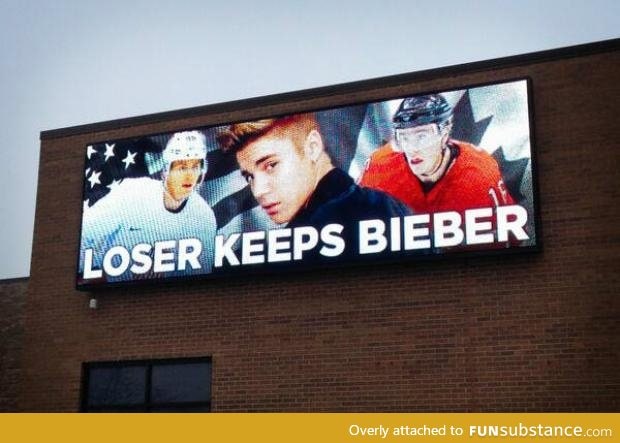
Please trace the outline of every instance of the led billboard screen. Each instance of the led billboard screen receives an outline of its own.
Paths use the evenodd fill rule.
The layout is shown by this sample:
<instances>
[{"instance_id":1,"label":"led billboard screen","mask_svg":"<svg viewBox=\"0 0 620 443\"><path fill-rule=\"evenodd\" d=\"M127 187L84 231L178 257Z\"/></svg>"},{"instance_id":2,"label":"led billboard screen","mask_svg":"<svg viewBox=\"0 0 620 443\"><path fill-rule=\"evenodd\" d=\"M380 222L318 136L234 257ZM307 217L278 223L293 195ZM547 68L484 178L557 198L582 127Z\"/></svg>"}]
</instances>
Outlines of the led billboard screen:
<instances>
[{"instance_id":1,"label":"led billboard screen","mask_svg":"<svg viewBox=\"0 0 620 443\"><path fill-rule=\"evenodd\" d=\"M529 80L520 80L391 98L385 100L237 122L128 139L92 143L85 148L84 194L77 281L80 290L137 281L238 275L249 272L279 272L354 263L407 260L455 254L535 249L538 245L532 158L532 117Z\"/></svg>"}]
</instances>

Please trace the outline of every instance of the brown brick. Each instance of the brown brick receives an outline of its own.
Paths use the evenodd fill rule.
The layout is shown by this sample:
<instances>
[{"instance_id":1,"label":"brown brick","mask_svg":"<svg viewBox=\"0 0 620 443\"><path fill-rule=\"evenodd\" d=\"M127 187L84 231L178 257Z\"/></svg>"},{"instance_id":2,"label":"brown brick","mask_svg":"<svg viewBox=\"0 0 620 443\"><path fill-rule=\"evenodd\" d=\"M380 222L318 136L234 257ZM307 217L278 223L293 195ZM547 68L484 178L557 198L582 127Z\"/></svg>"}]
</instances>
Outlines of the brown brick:
<instances>
[{"instance_id":1,"label":"brown brick","mask_svg":"<svg viewBox=\"0 0 620 443\"><path fill-rule=\"evenodd\" d=\"M203 356L213 356L213 411L618 411L620 406L619 227L620 51L607 52L470 71L394 86L242 111L216 112L101 131L42 140L32 270L25 308L20 411L73 411L78 408L82 361ZM132 136L326 106L511 79L523 76L532 78L535 117L534 128L544 249L542 253L433 261L305 273L110 290L98 293L99 309L88 309L88 295L74 290L80 219L84 148L88 142Z\"/></svg>"}]
</instances>

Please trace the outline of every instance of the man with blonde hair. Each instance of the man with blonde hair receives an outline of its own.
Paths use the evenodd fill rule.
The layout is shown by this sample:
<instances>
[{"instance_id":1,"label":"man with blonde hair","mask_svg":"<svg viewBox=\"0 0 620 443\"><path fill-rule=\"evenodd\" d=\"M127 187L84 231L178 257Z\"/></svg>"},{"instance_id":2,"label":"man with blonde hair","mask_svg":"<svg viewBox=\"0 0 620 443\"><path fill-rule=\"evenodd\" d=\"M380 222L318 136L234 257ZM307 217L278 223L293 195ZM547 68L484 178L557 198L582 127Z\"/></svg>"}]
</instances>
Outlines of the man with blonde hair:
<instances>
[{"instance_id":1,"label":"man with blonde hair","mask_svg":"<svg viewBox=\"0 0 620 443\"><path fill-rule=\"evenodd\" d=\"M358 221L368 219L388 220L392 217L406 215L412 212L404 205L384 192L358 187L347 173L334 166L328 153L314 113L306 113L234 124L218 135L218 141L225 152L234 153L241 172L247 181L257 202L274 222L288 227L307 226L321 227L331 223L338 223L344 227L343 234L349 254L354 252L358 234Z\"/></svg>"}]
</instances>

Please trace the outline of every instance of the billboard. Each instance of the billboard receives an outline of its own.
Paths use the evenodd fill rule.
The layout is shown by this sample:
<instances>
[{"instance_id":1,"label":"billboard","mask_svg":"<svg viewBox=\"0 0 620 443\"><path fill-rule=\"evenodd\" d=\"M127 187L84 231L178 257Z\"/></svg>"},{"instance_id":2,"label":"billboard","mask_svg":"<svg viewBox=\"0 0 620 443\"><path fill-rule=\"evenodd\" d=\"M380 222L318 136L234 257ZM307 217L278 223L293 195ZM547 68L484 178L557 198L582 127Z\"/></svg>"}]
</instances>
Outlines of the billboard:
<instances>
[{"instance_id":1,"label":"billboard","mask_svg":"<svg viewBox=\"0 0 620 443\"><path fill-rule=\"evenodd\" d=\"M460 89L394 97L384 100L301 112L133 138L89 144L85 150L83 206L77 278L78 289L154 280L240 275L249 272L279 272L369 262L410 260L467 253L532 250L539 245L532 156L532 119L530 82L526 78L499 83L473 86Z\"/></svg>"}]
</instances>

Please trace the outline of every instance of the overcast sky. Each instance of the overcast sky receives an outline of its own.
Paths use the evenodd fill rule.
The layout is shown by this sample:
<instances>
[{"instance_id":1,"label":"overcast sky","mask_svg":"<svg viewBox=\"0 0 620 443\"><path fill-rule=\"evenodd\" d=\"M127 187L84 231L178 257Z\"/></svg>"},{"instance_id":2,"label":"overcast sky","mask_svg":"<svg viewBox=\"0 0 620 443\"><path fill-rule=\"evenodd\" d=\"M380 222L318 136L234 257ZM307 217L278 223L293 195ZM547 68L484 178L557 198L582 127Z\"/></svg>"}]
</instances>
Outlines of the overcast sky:
<instances>
[{"instance_id":1,"label":"overcast sky","mask_svg":"<svg viewBox=\"0 0 620 443\"><path fill-rule=\"evenodd\" d=\"M56 1L0 0L0 119L3 139L0 181L0 279L29 276L40 142L39 131L335 84L586 43L620 37L620 4L617 0L563 1L378 1L374 0L289 2L283 1L96 1ZM82 201L66 201L67 211L80 210Z\"/></svg>"}]
</instances>

